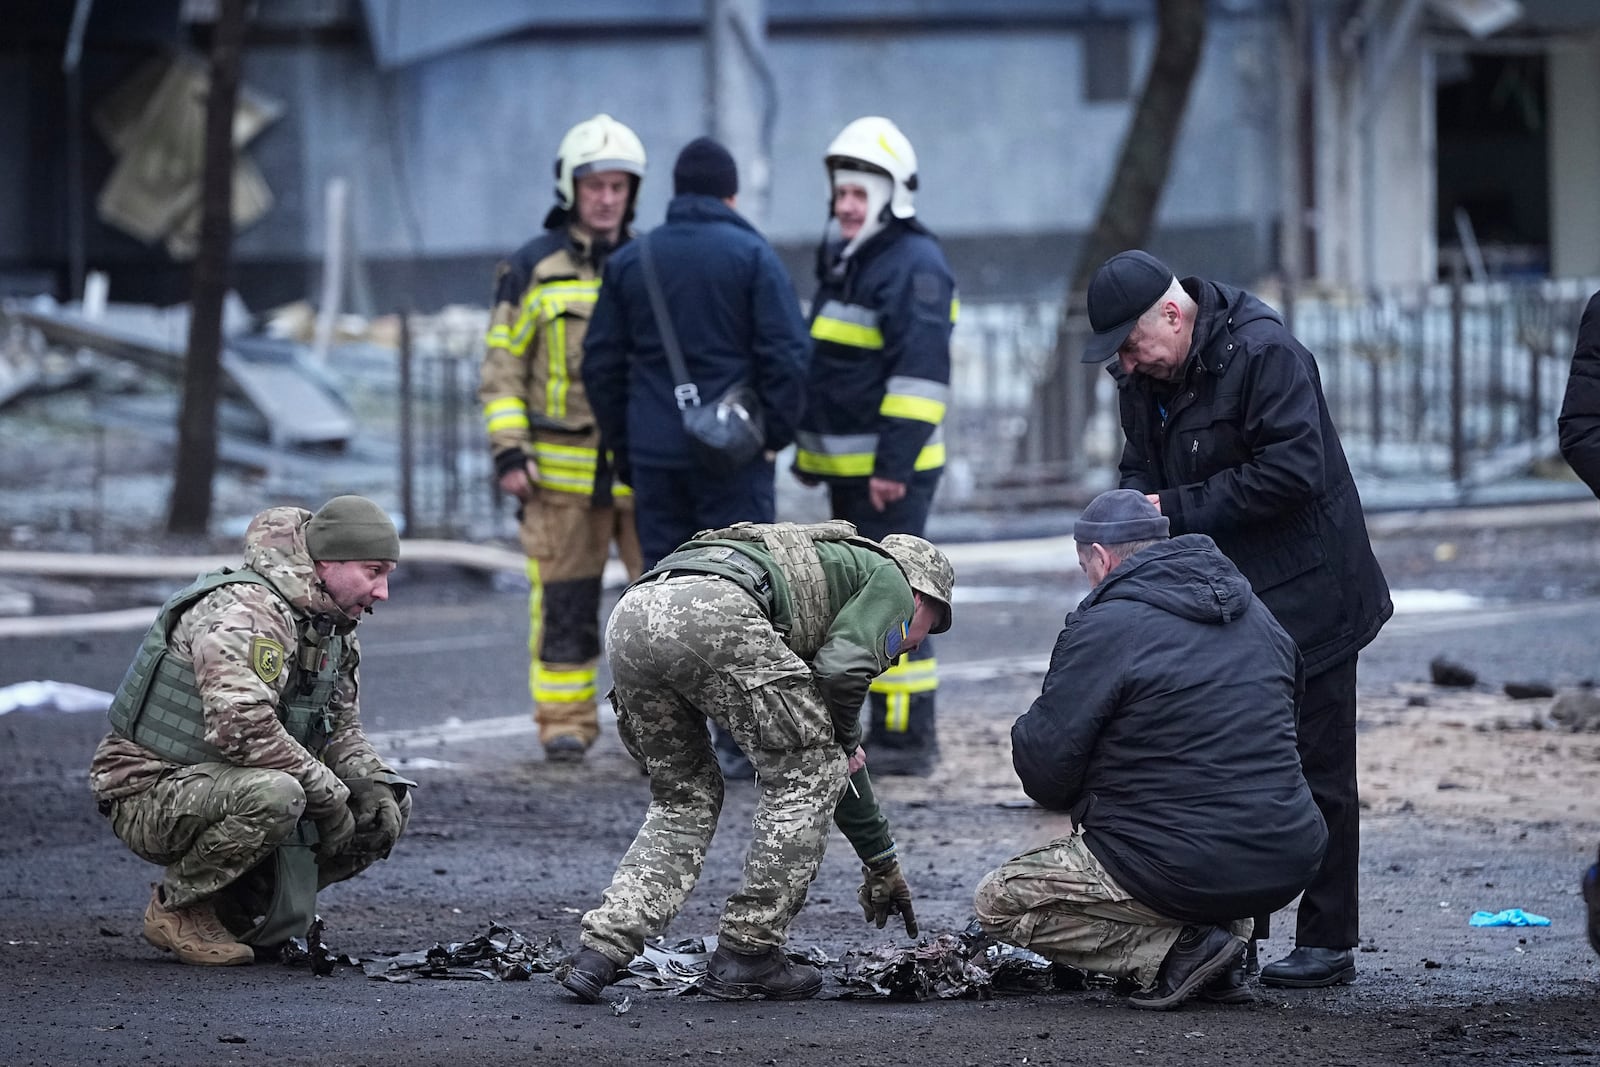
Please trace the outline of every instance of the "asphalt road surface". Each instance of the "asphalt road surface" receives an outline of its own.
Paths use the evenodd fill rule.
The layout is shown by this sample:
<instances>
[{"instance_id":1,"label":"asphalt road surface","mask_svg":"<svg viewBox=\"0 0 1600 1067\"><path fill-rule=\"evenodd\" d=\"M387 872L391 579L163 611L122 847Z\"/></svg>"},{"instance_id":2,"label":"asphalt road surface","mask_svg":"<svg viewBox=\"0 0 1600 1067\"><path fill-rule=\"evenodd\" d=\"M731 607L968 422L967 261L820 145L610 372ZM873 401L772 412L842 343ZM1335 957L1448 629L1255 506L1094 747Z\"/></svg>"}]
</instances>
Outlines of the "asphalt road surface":
<instances>
[{"instance_id":1,"label":"asphalt road surface","mask_svg":"<svg viewBox=\"0 0 1600 1067\"><path fill-rule=\"evenodd\" d=\"M1364 818L1362 947L1357 984L1328 991L1262 991L1253 1007L1190 1006L1171 1015L1131 1012L1109 990L916 1003L842 999L834 983L817 1002L725 1004L695 996L633 991L628 1012L577 1003L544 974L527 983L377 982L348 967L325 978L275 963L216 971L181 966L142 941L139 920L155 870L122 848L90 804L83 775L104 717L24 710L0 719L0 996L0 1064L468 1064L709 1062L723 1064L1349 1063L1574 1063L1600 1060L1599 962L1584 939L1577 877L1600 833L1594 794L1574 795L1558 816L1383 806ZM365 721L380 745L422 782L410 831L389 861L321 897L329 943L364 957L468 939L496 919L532 938L576 943L579 913L595 903L647 804L647 787L609 730L582 767L544 765L526 713L526 598L473 575L438 570L397 580L392 601L363 624ZM971 892L985 871L1061 825L1058 817L1024 805L1009 766L1009 724L1034 695L1061 618L1085 590L1070 553L1037 549L984 553L959 567L956 629L938 645L945 763L931 780L884 780L879 789L901 845L925 936L961 930L971 913ZM1443 654L1478 671L1485 692L1507 681L1541 680L1568 687L1597 675L1600 598L1595 523L1546 528L1392 530L1379 547L1402 609L1361 660L1363 707L1425 683L1429 659ZM0 684L43 678L113 689L139 638L138 632L0 639ZM837 837L790 939L833 956L882 944L888 935L863 925L853 900L858 873L847 845ZM734 887L752 804L749 786L732 784L704 878L670 937L713 934L720 903ZM1465 916L1489 906L1520 907L1552 918L1547 929L1472 929ZM1292 948L1293 915L1282 914L1263 953L1270 960ZM1394 728L1363 722L1363 756L1383 750Z\"/></svg>"}]
</instances>

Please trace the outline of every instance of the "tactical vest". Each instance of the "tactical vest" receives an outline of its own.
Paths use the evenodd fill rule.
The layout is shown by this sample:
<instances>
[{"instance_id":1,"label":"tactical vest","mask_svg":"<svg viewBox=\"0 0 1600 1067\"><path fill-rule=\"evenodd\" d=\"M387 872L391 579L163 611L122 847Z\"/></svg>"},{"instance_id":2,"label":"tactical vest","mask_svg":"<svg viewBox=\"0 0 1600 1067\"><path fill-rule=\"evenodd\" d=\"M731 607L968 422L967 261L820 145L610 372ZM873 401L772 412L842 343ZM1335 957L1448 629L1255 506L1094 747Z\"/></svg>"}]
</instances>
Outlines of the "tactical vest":
<instances>
[{"instance_id":1,"label":"tactical vest","mask_svg":"<svg viewBox=\"0 0 1600 1067\"><path fill-rule=\"evenodd\" d=\"M270 580L249 569L223 570L206 574L168 599L153 622L108 709L111 729L118 736L138 744L166 760L187 765L204 762L227 762L221 751L205 741L204 713L192 663L170 655L168 646L172 630L188 607L214 590L230 584L247 583L264 586L283 597ZM279 702L279 718L287 734L314 756L319 755L332 730L329 708L344 652L344 638L294 612L297 626L302 632L293 651L294 661L281 667L292 673Z\"/></svg>"},{"instance_id":2,"label":"tactical vest","mask_svg":"<svg viewBox=\"0 0 1600 1067\"><path fill-rule=\"evenodd\" d=\"M120 737L137 743L165 760L187 765L204 762L227 762L223 752L205 741L204 711L192 664L168 654L171 632L189 606L214 590L236 582L261 585L284 597L270 580L249 569L223 570L206 574L168 599L153 622L115 695L109 711L111 729ZM288 734L314 756L319 756L332 731L330 706L344 651L344 637L332 632L331 620L322 615L310 620L294 610L297 632L294 662L281 666L291 674L279 703L279 719ZM314 823L302 818L289 838L261 863L271 866L273 887L269 910L238 940L250 945L271 946L305 934L315 916L318 874L313 848L318 839Z\"/></svg>"},{"instance_id":3,"label":"tactical vest","mask_svg":"<svg viewBox=\"0 0 1600 1067\"><path fill-rule=\"evenodd\" d=\"M846 541L881 552L875 543L857 536L855 526L843 519L811 524L782 523L774 524L738 523L722 529L703 531L694 540L728 540L760 543L769 553L789 588L791 620L786 642L798 656L809 662L821 648L833 619L826 576L815 544L820 541ZM741 584L760 599L765 599L766 571L751 558L735 550L698 547L673 553L661 560L644 578L672 570L699 570L720 574Z\"/></svg>"}]
</instances>

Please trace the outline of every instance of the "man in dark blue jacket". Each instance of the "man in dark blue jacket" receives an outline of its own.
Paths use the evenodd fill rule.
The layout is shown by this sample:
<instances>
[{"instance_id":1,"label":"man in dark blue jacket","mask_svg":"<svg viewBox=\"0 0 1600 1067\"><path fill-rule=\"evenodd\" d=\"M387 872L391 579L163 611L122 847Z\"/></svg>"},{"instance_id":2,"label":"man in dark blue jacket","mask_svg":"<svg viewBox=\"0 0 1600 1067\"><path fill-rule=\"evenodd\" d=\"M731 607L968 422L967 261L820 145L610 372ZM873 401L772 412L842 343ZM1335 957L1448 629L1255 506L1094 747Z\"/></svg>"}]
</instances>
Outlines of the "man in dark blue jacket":
<instances>
[{"instance_id":1,"label":"man in dark blue jacket","mask_svg":"<svg viewBox=\"0 0 1600 1067\"><path fill-rule=\"evenodd\" d=\"M811 336L815 343L804 414L798 431L794 473L805 484L828 483L832 516L852 521L863 535L878 540L893 532L922 535L946 459L942 425L949 397L950 339L957 308L953 276L937 240L915 217L914 193L918 185L916 154L906 136L888 118L870 116L851 121L829 146L824 157L830 180L830 229L817 253L818 289L812 305ZM936 663L931 642L873 682L870 695L870 728L864 745L875 773L923 775L931 771L938 756L935 720Z\"/></svg>"},{"instance_id":2,"label":"man in dark blue jacket","mask_svg":"<svg viewBox=\"0 0 1600 1067\"><path fill-rule=\"evenodd\" d=\"M1262 983L1295 987L1322 987L1354 980L1358 937L1359 818L1355 742L1357 655L1393 612L1386 581L1373 554L1358 493L1326 404L1313 355L1291 335L1276 312L1248 292L1197 278L1176 279L1166 264L1138 249L1113 256L1093 276L1087 297L1092 329L1084 362L1115 358L1125 445L1121 461L1121 486L1144 492L1170 522L1173 534L1206 533L1236 566L1298 646L1304 661L1305 689L1298 722L1303 769L1329 830L1325 863L1298 906L1295 951L1261 971Z\"/></svg>"},{"instance_id":3,"label":"man in dark blue jacket","mask_svg":"<svg viewBox=\"0 0 1600 1067\"><path fill-rule=\"evenodd\" d=\"M1169 521L1138 491L1121 489L1100 494L1085 510L1073 530L1080 564L1094 586L1058 636L1040 696L1012 728L1013 763L1026 793L1045 808L1071 813L1067 835L1026 851L983 879L974 902L982 927L992 936L1072 966L1138 980L1132 1007L1172 1009L1194 994L1227 1003L1252 1000L1238 967L1255 916L1285 905L1311 881L1322 860L1327 831L1300 768L1294 725L1301 661L1294 643L1209 536L1185 535L1168 540Z\"/></svg>"},{"instance_id":4,"label":"man in dark blue jacket","mask_svg":"<svg viewBox=\"0 0 1600 1067\"><path fill-rule=\"evenodd\" d=\"M726 148L709 138L698 138L683 149L674 166L674 194L664 225L609 256L584 345L583 378L603 439L623 480L633 487L639 542L646 569L700 530L728 526L738 521L773 522L775 518L774 463L776 452L791 443L802 406L809 345L795 292L784 268L766 240L736 211L737 169ZM698 463L682 424L671 372L645 282L640 256L648 244L689 374L706 403L742 382L752 386L759 398L765 425L766 451L730 474L716 474Z\"/></svg>"}]
</instances>

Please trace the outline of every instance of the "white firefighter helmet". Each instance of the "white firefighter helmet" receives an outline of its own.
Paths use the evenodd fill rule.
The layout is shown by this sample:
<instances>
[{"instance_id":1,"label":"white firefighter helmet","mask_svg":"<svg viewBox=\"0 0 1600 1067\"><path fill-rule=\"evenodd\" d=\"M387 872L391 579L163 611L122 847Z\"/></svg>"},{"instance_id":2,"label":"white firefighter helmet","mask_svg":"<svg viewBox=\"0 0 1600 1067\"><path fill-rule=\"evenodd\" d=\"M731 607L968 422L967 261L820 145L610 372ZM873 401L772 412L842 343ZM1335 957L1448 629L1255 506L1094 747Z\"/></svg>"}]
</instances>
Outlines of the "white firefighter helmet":
<instances>
[{"instance_id":1,"label":"white firefighter helmet","mask_svg":"<svg viewBox=\"0 0 1600 1067\"><path fill-rule=\"evenodd\" d=\"M825 163L831 175L837 169L864 169L883 173L893 181L893 187L889 200L889 212L896 218L909 218L915 215L914 194L918 186L916 155L911 143L890 119L879 116L867 116L852 121L831 142L825 153Z\"/></svg>"},{"instance_id":2,"label":"white firefighter helmet","mask_svg":"<svg viewBox=\"0 0 1600 1067\"><path fill-rule=\"evenodd\" d=\"M615 171L631 174L636 178L635 189L645 173L646 156L642 143L633 131L607 114L601 113L574 126L566 133L559 145L555 166L557 204L560 209L571 210L575 203L575 181L588 174Z\"/></svg>"}]
</instances>

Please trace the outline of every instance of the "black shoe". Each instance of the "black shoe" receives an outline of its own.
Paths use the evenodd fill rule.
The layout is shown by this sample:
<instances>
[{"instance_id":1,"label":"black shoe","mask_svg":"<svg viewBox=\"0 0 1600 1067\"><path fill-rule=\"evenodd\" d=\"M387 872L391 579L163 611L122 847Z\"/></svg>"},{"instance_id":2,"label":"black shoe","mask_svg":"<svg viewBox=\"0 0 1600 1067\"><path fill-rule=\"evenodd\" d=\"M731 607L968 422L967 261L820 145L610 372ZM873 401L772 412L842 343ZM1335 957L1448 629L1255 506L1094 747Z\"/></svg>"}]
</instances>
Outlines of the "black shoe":
<instances>
[{"instance_id":1,"label":"black shoe","mask_svg":"<svg viewBox=\"0 0 1600 1067\"><path fill-rule=\"evenodd\" d=\"M1171 1010L1178 1007L1189 997L1207 985L1216 975L1229 969L1241 958L1245 950L1245 942L1221 927L1186 926L1161 964L1153 989L1132 993L1128 999L1130 1006L1145 1010Z\"/></svg>"},{"instance_id":2,"label":"black shoe","mask_svg":"<svg viewBox=\"0 0 1600 1067\"><path fill-rule=\"evenodd\" d=\"M708 995L725 1000L737 1000L758 997L774 1000L798 1000L813 997L821 990L824 975L817 967L789 960L781 948L771 948L756 954L738 952L720 944L710 959L702 988Z\"/></svg>"},{"instance_id":3,"label":"black shoe","mask_svg":"<svg viewBox=\"0 0 1600 1067\"><path fill-rule=\"evenodd\" d=\"M1589 942L1596 953L1600 955L1600 864L1589 866L1581 881L1582 894L1586 905L1587 917L1587 931Z\"/></svg>"},{"instance_id":4,"label":"black shoe","mask_svg":"<svg viewBox=\"0 0 1600 1067\"><path fill-rule=\"evenodd\" d=\"M582 740L575 736L561 735L553 738L543 746L546 762L557 763L580 763L584 761L587 749Z\"/></svg>"},{"instance_id":5,"label":"black shoe","mask_svg":"<svg viewBox=\"0 0 1600 1067\"><path fill-rule=\"evenodd\" d=\"M1261 965L1259 961L1259 939L1252 938L1248 941L1245 955L1242 962L1243 970L1245 977L1253 977L1259 975L1261 970Z\"/></svg>"},{"instance_id":6,"label":"black shoe","mask_svg":"<svg viewBox=\"0 0 1600 1067\"><path fill-rule=\"evenodd\" d=\"M1247 983L1246 968L1242 962L1217 973L1196 995L1198 999L1213 1003L1233 1005L1255 1003L1255 997Z\"/></svg>"},{"instance_id":7,"label":"black shoe","mask_svg":"<svg viewBox=\"0 0 1600 1067\"><path fill-rule=\"evenodd\" d=\"M932 774L939 761L938 745L901 745L875 744L869 739L864 745L868 758L868 771L875 776L893 776L926 777Z\"/></svg>"},{"instance_id":8,"label":"black shoe","mask_svg":"<svg viewBox=\"0 0 1600 1067\"><path fill-rule=\"evenodd\" d=\"M564 961L565 973L558 971L556 976L563 986L589 1004L603 1001L602 990L616 980L620 967L609 958L594 949L583 949Z\"/></svg>"},{"instance_id":9,"label":"black shoe","mask_svg":"<svg viewBox=\"0 0 1600 1067\"><path fill-rule=\"evenodd\" d=\"M1288 956L1263 967L1259 980L1265 985L1290 988L1318 988L1353 982L1356 972L1353 953L1350 949L1336 949L1303 946L1295 948Z\"/></svg>"}]
</instances>

